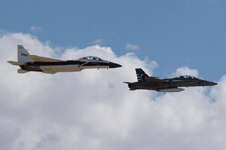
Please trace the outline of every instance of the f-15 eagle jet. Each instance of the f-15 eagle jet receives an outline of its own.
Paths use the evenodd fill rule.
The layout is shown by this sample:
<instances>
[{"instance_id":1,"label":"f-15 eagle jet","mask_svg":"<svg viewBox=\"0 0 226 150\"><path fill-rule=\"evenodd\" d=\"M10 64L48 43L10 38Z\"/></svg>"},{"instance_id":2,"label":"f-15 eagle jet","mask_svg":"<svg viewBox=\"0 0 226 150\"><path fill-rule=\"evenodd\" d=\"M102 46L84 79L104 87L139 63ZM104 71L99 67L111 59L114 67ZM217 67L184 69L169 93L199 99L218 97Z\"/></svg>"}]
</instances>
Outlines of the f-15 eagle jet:
<instances>
[{"instance_id":1,"label":"f-15 eagle jet","mask_svg":"<svg viewBox=\"0 0 226 150\"><path fill-rule=\"evenodd\" d=\"M121 65L115 63L100 59L100 58L92 56L85 57L75 60L62 60L44 57L34 55L30 55L28 51L21 45L17 45L18 51L18 62L12 61L8 61L9 64L20 66L21 69L18 69L18 73L26 73L31 71L47 73L48 74L54 74L58 72L73 72L80 71L84 69L88 69L95 68L99 69L100 68L114 68L121 67Z\"/></svg>"},{"instance_id":2,"label":"f-15 eagle jet","mask_svg":"<svg viewBox=\"0 0 226 150\"><path fill-rule=\"evenodd\" d=\"M138 82L132 82L134 83L129 82L125 82L123 83L127 83L130 90L144 89L149 90L154 90L160 92L177 92L184 91L184 89L182 88L177 88L180 87L199 86L212 86L217 85L217 83L204 80L189 76L182 76L173 78L163 79L159 79L156 77L149 77L141 68L137 68L136 71Z\"/></svg>"}]
</instances>

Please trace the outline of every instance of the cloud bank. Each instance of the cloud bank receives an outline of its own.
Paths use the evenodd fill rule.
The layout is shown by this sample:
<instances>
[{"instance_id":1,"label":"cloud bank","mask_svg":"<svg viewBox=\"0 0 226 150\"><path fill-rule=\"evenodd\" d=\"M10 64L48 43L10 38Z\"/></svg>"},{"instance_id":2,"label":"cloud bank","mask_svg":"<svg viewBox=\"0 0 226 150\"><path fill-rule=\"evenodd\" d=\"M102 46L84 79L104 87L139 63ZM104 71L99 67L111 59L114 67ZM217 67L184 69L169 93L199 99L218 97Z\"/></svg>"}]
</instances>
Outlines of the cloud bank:
<instances>
[{"instance_id":1,"label":"cloud bank","mask_svg":"<svg viewBox=\"0 0 226 150\"><path fill-rule=\"evenodd\" d=\"M127 85L122 83L124 81L136 81L135 68L140 67L144 69L149 75L153 74L154 69L157 65L156 61L145 60L141 60L133 53L128 53L121 56L117 56L110 47L92 46L83 49L73 48L61 50L58 48L53 48L46 43L42 43L35 37L29 34L15 33L6 33L0 36L0 68L1 66L0 79L0 101L1 105L0 114L0 149L9 150L47 150L52 149L59 150L63 149L68 150L98 150L113 150L117 149L144 150L148 149L155 150L177 150L181 149L186 150L198 150L203 149L210 150L215 149L222 150L226 148L225 140L226 130L225 124L226 102L225 98L226 94L226 76L222 76L218 83L220 85L213 87L200 87L188 88L183 92L162 94L152 91L129 91ZM53 75L38 73L17 74L18 67L8 64L7 60L17 60L16 44L23 44L26 49L32 54L63 59L75 59L89 55L94 55L107 60L122 64L122 68L103 70L84 70L80 72L68 73L58 73ZM177 74L190 72L198 76L198 71L187 67L183 67L174 72Z\"/></svg>"}]
</instances>

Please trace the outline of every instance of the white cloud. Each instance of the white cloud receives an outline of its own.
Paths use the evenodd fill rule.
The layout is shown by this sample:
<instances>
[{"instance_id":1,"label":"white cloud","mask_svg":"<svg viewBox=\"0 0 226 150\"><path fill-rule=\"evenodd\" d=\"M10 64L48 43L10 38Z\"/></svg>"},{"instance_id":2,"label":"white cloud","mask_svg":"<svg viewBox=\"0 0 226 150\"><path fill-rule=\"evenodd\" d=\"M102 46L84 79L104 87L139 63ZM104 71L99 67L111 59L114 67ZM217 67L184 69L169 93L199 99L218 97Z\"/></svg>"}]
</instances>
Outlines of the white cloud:
<instances>
[{"instance_id":1,"label":"white cloud","mask_svg":"<svg viewBox=\"0 0 226 150\"><path fill-rule=\"evenodd\" d=\"M138 50L139 48L139 46L134 44L129 43L129 44L126 45L126 49L129 50Z\"/></svg>"},{"instance_id":2,"label":"white cloud","mask_svg":"<svg viewBox=\"0 0 226 150\"><path fill-rule=\"evenodd\" d=\"M93 44L98 44L99 45L103 43L104 42L100 39L96 39L98 40L93 41Z\"/></svg>"},{"instance_id":3,"label":"white cloud","mask_svg":"<svg viewBox=\"0 0 226 150\"><path fill-rule=\"evenodd\" d=\"M35 26L31 26L30 28L32 32L41 31L43 29L41 27Z\"/></svg>"},{"instance_id":4,"label":"white cloud","mask_svg":"<svg viewBox=\"0 0 226 150\"><path fill-rule=\"evenodd\" d=\"M84 70L80 72L70 73L59 73L52 75L38 73L16 74L17 67L6 63L9 60L16 60L17 56L16 47L17 44L24 44L25 48L30 49L30 54L52 57L56 56L57 48L51 48L48 43L44 44L34 37L29 34L13 33L0 36L0 48L5 50L0 52L0 66L2 71L0 73L0 104L0 137L1 139L0 144L2 148L7 150L22 149L22 150L39 149L45 150L50 149L60 150L61 149L74 150L79 149L96 149L101 150L110 149L129 149L133 150L137 149L174 150L183 149L188 150L192 149L195 150L204 149L208 150L217 149L225 149L226 119L224 116L226 108L225 94L226 84L226 77L224 76L219 80L219 85L211 88L209 94L207 88L198 87L188 88L183 92L178 93L156 94L158 92L146 91L129 91L127 85L122 83L124 81L137 81L134 68L139 67L143 68L150 76L154 70L150 70L156 67L157 63L153 61L138 59L135 54L131 53L118 57L114 53L110 47L91 46L84 49L79 49L75 48L67 49L58 57L61 59L76 59L83 56L94 54L104 59L124 65L122 68L103 70ZM177 70L176 73L192 73L192 75L198 75L198 71L185 67ZM154 67L146 67L152 65Z\"/></svg>"},{"instance_id":5,"label":"white cloud","mask_svg":"<svg viewBox=\"0 0 226 150\"><path fill-rule=\"evenodd\" d=\"M180 67L182 68L178 68L175 73L172 73L171 77L172 75L172 77L184 75L189 75L197 77L198 75L198 71L195 69L191 69L187 67Z\"/></svg>"}]
</instances>

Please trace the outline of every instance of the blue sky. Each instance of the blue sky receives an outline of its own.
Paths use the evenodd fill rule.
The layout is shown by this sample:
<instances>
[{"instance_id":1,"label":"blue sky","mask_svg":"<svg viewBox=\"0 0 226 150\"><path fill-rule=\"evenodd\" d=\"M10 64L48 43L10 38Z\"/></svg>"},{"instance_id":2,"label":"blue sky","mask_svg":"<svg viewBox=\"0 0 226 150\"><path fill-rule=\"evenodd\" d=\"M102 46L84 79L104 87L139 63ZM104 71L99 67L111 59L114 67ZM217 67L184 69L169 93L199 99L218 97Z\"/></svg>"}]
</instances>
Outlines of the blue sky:
<instances>
[{"instance_id":1,"label":"blue sky","mask_svg":"<svg viewBox=\"0 0 226 150\"><path fill-rule=\"evenodd\" d=\"M51 41L52 47L61 47L65 48L72 47L84 48L93 45L95 40L101 40L100 46L111 47L118 57L132 51L141 59L147 57L151 60L155 60L158 64L158 68L155 69L154 75L163 78L174 72L178 68L184 66L199 70L199 76L206 79L217 81L225 72L224 68L226 51L226 1L220 0L170 0L172 1L164 0L157 1L141 0L143 1L133 0L128 1L122 0L101 0L93 1L89 0L63 1L58 0L54 1L47 0L43 1L32 1L26 0L16 1L17 0L8 1L4 0L0 2L1 13L0 18L1 22L0 26L0 30L11 32L15 32L30 33L36 36L41 42ZM139 49L135 50L126 50L126 44L138 45ZM31 29L32 26L36 28L33 32Z\"/></svg>"},{"instance_id":2,"label":"blue sky","mask_svg":"<svg viewBox=\"0 0 226 150\"><path fill-rule=\"evenodd\" d=\"M226 1L220 0L142 0L138 1L130 0L124 1L120 0L72 1L34 1L22 0L18 1L0 0L0 7L0 96L0 149L9 150L19 149L24 150L91 150L123 150L127 149L134 150L182 150L214 150L226 150L226 116L226 73L225 69L226 29ZM11 66L7 61L17 61L17 44L24 44L31 54L49 57L55 56L61 59L75 59L92 54L123 65L121 68L109 69L87 69L80 72L64 73L59 73L52 75L34 72L22 74L17 73L18 66ZM176 76L184 74L191 74L207 80L218 82L218 86L206 87L187 87L184 92L172 93L161 93L145 90L130 91L124 82L137 82L135 67L141 67L149 74L163 78L170 76Z\"/></svg>"}]
</instances>

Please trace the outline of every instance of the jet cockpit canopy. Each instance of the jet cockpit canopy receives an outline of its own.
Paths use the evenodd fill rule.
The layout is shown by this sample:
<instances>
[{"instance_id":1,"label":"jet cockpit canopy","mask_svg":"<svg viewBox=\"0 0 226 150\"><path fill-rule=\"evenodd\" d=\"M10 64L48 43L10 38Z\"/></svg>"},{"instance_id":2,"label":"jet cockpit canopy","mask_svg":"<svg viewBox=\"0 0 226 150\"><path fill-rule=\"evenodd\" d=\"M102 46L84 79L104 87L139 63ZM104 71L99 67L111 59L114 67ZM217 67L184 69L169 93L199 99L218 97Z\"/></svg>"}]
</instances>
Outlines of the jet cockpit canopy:
<instances>
[{"instance_id":1,"label":"jet cockpit canopy","mask_svg":"<svg viewBox=\"0 0 226 150\"><path fill-rule=\"evenodd\" d=\"M184 75L177 78L181 78L184 79L182 78L189 79L195 79L197 77L186 75Z\"/></svg>"},{"instance_id":2,"label":"jet cockpit canopy","mask_svg":"<svg viewBox=\"0 0 226 150\"><path fill-rule=\"evenodd\" d=\"M80 58L80 59L91 60L104 61L100 58L95 56L88 56L84 57Z\"/></svg>"},{"instance_id":3,"label":"jet cockpit canopy","mask_svg":"<svg viewBox=\"0 0 226 150\"><path fill-rule=\"evenodd\" d=\"M199 79L193 76L187 75L183 75L181 76L176 77L172 78L169 79L176 79L174 80L183 79Z\"/></svg>"}]
</instances>

